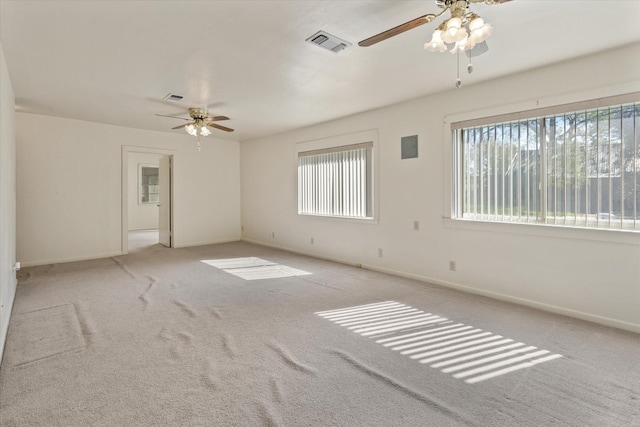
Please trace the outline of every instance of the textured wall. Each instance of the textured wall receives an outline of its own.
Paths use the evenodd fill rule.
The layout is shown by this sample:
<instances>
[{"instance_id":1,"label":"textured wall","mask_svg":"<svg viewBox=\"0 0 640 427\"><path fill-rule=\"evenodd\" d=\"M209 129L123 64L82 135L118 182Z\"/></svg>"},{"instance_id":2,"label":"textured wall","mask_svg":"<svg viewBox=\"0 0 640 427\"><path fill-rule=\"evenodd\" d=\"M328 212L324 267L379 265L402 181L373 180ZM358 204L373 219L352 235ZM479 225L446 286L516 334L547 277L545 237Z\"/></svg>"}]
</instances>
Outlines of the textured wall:
<instances>
[{"instance_id":1,"label":"textured wall","mask_svg":"<svg viewBox=\"0 0 640 427\"><path fill-rule=\"evenodd\" d=\"M122 253L122 146L153 148L174 151L174 241L176 246L188 246L240 239L239 156L239 142L206 138L201 152L197 151L194 138L187 135L147 131L47 116L18 113L16 117L17 141L17 250L19 259L27 265L32 265L110 256Z\"/></svg>"},{"instance_id":2,"label":"textured wall","mask_svg":"<svg viewBox=\"0 0 640 427\"><path fill-rule=\"evenodd\" d=\"M602 97L640 90L640 46L636 44L615 50L437 94L272 137L242 142L241 153L242 177L242 221L244 239L412 277L626 328L640 331L640 238L638 234L509 224L463 223L445 218L450 216L451 162L451 137L448 122ZM372 223L297 215L296 147L299 143L355 133L374 128L378 133L377 197L379 221ZM406 135L419 135L419 159L401 160L399 140ZM457 272L448 271L451 260L457 262ZM420 231L414 231L414 221L420 221ZM378 257L378 248L382 248L384 256Z\"/></svg>"}]
</instances>

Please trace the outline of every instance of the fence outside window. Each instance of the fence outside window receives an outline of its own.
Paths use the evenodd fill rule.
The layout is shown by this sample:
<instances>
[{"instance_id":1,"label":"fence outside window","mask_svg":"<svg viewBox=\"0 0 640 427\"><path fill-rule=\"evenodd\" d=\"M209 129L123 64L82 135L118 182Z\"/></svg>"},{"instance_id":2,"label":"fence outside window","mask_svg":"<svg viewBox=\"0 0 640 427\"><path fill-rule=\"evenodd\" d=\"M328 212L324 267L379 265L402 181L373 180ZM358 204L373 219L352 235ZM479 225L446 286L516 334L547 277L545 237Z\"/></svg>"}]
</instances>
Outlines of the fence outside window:
<instances>
[{"instance_id":1,"label":"fence outside window","mask_svg":"<svg viewBox=\"0 0 640 427\"><path fill-rule=\"evenodd\" d=\"M548 109L451 124L454 134L454 212L456 218L509 222L521 222L640 231L640 94L576 104Z\"/></svg>"}]
</instances>

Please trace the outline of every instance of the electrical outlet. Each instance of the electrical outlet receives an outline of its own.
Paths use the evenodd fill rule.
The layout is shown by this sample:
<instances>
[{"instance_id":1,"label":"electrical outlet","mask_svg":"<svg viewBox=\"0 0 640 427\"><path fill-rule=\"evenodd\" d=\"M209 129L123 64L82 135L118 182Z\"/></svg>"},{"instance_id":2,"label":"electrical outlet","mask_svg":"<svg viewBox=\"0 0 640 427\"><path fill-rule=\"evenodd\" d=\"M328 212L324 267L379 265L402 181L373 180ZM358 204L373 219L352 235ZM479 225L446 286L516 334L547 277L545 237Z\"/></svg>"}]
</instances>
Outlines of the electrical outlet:
<instances>
[{"instance_id":1,"label":"electrical outlet","mask_svg":"<svg viewBox=\"0 0 640 427\"><path fill-rule=\"evenodd\" d=\"M417 221L414 221L413 227L415 231L418 231L420 229L420 225L419 221L415 220Z\"/></svg>"},{"instance_id":2,"label":"electrical outlet","mask_svg":"<svg viewBox=\"0 0 640 427\"><path fill-rule=\"evenodd\" d=\"M383 250L382 248L378 248L378 255L379 257L383 257Z\"/></svg>"},{"instance_id":3,"label":"electrical outlet","mask_svg":"<svg viewBox=\"0 0 640 427\"><path fill-rule=\"evenodd\" d=\"M271 232L271 233L270 237L273 238L275 238L275 232Z\"/></svg>"},{"instance_id":4,"label":"electrical outlet","mask_svg":"<svg viewBox=\"0 0 640 427\"><path fill-rule=\"evenodd\" d=\"M244 229L244 226L241 226L241 230L243 233Z\"/></svg>"},{"instance_id":5,"label":"electrical outlet","mask_svg":"<svg viewBox=\"0 0 640 427\"><path fill-rule=\"evenodd\" d=\"M314 245L312 244L314 244L314 239L312 236L310 239L310 244Z\"/></svg>"},{"instance_id":6,"label":"electrical outlet","mask_svg":"<svg viewBox=\"0 0 640 427\"><path fill-rule=\"evenodd\" d=\"M449 261L449 270L453 272L457 271L456 270L456 261Z\"/></svg>"}]
</instances>

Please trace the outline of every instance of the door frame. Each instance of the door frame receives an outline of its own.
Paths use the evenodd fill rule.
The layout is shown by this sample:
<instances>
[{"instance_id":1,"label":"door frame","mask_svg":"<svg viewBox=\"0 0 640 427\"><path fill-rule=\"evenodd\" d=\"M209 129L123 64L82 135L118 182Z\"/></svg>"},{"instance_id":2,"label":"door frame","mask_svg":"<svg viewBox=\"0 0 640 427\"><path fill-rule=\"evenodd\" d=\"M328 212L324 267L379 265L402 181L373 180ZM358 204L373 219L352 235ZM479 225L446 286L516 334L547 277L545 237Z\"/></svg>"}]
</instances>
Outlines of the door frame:
<instances>
[{"instance_id":1,"label":"door frame","mask_svg":"<svg viewBox=\"0 0 640 427\"><path fill-rule=\"evenodd\" d=\"M158 215L158 233L159 243L164 246L169 248L174 247L172 232L172 205L171 201L172 193L172 170L173 156L169 155L163 155L159 157L159 182L159 195L158 204L159 208ZM166 176L164 172L168 173Z\"/></svg>"},{"instance_id":2,"label":"door frame","mask_svg":"<svg viewBox=\"0 0 640 427\"><path fill-rule=\"evenodd\" d=\"M175 168L177 154L176 150L165 149L150 147L128 146L122 145L121 172L121 239L121 252L123 255L128 253L128 192L129 176L128 172L129 160L129 153L137 153L166 155L170 156L172 161L172 166L170 172L170 227L172 235L171 243L174 248L177 234L174 223Z\"/></svg>"}]
</instances>

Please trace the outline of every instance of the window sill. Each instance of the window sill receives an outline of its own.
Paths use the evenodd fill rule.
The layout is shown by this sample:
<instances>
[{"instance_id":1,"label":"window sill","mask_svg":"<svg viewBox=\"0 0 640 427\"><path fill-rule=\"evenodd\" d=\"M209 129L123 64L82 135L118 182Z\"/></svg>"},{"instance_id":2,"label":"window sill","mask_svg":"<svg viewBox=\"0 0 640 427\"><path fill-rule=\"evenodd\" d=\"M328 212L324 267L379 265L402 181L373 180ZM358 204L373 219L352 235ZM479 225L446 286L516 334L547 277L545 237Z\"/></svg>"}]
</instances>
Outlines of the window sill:
<instances>
[{"instance_id":1,"label":"window sill","mask_svg":"<svg viewBox=\"0 0 640 427\"><path fill-rule=\"evenodd\" d=\"M510 223L486 220L466 219L456 219L443 217L444 228L488 232L497 232L546 237L555 238L583 240L607 243L626 244L640 246L640 232L632 230L608 229L598 229L572 226L545 224L521 223Z\"/></svg>"},{"instance_id":2,"label":"window sill","mask_svg":"<svg viewBox=\"0 0 640 427\"><path fill-rule=\"evenodd\" d=\"M377 224L378 222L377 218L373 217L361 218L355 217L351 217L333 216L313 214L303 213L298 213L298 216L303 217L315 218L344 222L352 222L368 223Z\"/></svg>"}]
</instances>

